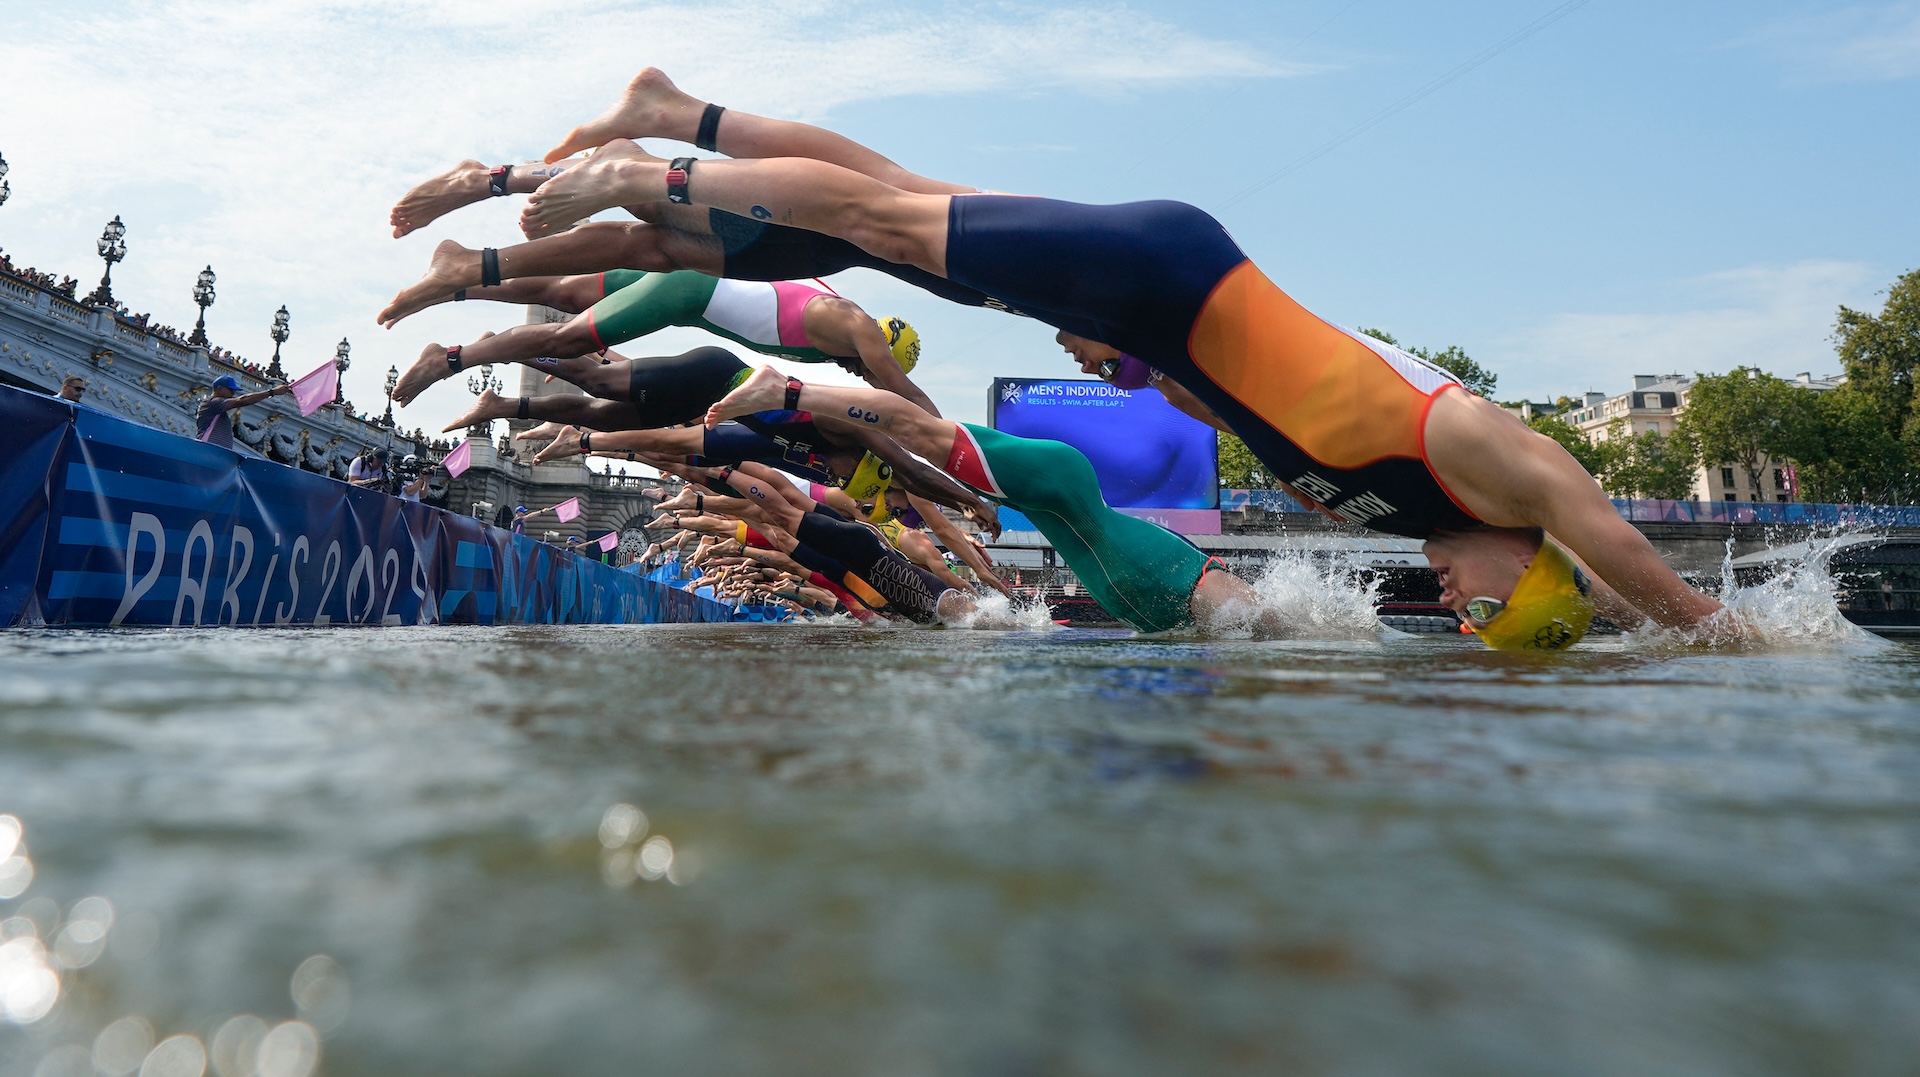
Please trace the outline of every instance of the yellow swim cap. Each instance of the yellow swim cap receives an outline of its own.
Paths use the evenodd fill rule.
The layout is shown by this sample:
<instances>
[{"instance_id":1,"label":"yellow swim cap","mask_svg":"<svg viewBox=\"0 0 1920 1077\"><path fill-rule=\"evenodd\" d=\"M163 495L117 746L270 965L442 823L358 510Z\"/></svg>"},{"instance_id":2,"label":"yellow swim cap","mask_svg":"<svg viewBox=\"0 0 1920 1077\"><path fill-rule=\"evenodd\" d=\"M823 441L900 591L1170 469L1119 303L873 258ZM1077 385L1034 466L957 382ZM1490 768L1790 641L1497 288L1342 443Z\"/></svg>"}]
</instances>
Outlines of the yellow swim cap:
<instances>
[{"instance_id":1,"label":"yellow swim cap","mask_svg":"<svg viewBox=\"0 0 1920 1077\"><path fill-rule=\"evenodd\" d=\"M872 507L867 516L868 521L877 525L881 525L894 519L897 510L887 504L885 488L875 496Z\"/></svg>"},{"instance_id":2,"label":"yellow swim cap","mask_svg":"<svg viewBox=\"0 0 1920 1077\"><path fill-rule=\"evenodd\" d=\"M904 534L907 529L903 522L888 516L872 521L889 544L897 548Z\"/></svg>"},{"instance_id":3,"label":"yellow swim cap","mask_svg":"<svg viewBox=\"0 0 1920 1077\"><path fill-rule=\"evenodd\" d=\"M1517 583L1505 607L1481 628L1472 628L1488 646L1500 650L1529 650L1558 651L1572 646L1586 635L1594 616L1591 581L1566 552L1549 540L1543 540L1541 547Z\"/></svg>"},{"instance_id":4,"label":"yellow swim cap","mask_svg":"<svg viewBox=\"0 0 1920 1077\"><path fill-rule=\"evenodd\" d=\"M892 467L870 452L864 454L851 476L843 486L844 490L856 503L879 498L890 485L893 474Z\"/></svg>"},{"instance_id":5,"label":"yellow swim cap","mask_svg":"<svg viewBox=\"0 0 1920 1077\"><path fill-rule=\"evenodd\" d=\"M902 319L892 316L875 319L887 341L892 354L904 372L911 373L917 364L920 352L920 339L913 327Z\"/></svg>"}]
</instances>

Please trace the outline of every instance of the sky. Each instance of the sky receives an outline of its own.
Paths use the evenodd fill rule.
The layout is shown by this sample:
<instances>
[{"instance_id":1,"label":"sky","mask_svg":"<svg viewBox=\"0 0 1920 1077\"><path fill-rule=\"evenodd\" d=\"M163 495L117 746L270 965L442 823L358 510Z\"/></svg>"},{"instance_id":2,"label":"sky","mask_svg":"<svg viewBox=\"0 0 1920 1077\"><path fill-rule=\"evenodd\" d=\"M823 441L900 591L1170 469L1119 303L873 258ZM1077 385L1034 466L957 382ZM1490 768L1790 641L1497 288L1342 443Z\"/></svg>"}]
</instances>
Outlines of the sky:
<instances>
[{"instance_id":1,"label":"sky","mask_svg":"<svg viewBox=\"0 0 1920 1077\"><path fill-rule=\"evenodd\" d=\"M220 277L208 332L216 343L264 362L273 310L285 303L293 323L283 362L295 374L318 366L344 336L353 346L345 393L363 410L380 411L388 366L406 367L426 344L464 342L522 320L519 309L474 303L431 309L386 332L372 318L445 237L473 246L515 243L518 198L463 209L402 240L390 238L387 210L409 187L467 156L493 162L534 158L607 104L640 66L659 65L687 91L733 108L831 126L923 174L996 190L1095 202L1174 197L1215 213L1271 279L1329 321L1388 329L1406 345L1459 346L1498 375L1502 400L1628 390L1633 374L1759 368L1786 376L1839 370L1830 339L1838 306L1873 309L1896 276L1919 266L1920 2L1842 4L1789 0L1679 4L1646 0L1502 0L1444 5L1396 0L1152 0L1127 4L872 0L635 3L604 0L267 0L73 4L10 0L0 54L8 90L0 131L13 196L0 210L0 245L19 262L97 282L96 236L115 213L127 224L128 257L113 273L116 296L172 326L191 327L193 276L210 263ZM951 418L983 421L991 377L1077 376L1041 324L944 303L880 274L855 270L830 282L875 314L907 317L924 337L918 379ZM438 428L471 400L459 378L397 413L403 425ZM668 355L706 341L697 330L673 330L623 350Z\"/></svg>"}]
</instances>

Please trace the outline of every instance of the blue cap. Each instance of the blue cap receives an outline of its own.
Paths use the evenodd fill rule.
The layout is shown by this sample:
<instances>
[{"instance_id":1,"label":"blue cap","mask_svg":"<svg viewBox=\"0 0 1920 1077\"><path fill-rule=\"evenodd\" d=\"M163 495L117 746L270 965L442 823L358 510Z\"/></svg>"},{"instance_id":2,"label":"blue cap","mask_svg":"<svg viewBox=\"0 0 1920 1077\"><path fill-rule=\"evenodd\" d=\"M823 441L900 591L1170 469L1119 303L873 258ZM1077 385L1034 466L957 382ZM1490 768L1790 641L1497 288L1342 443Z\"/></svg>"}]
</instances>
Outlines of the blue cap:
<instances>
[{"instance_id":1,"label":"blue cap","mask_svg":"<svg viewBox=\"0 0 1920 1077\"><path fill-rule=\"evenodd\" d=\"M219 388L223 387L236 392L241 388L236 378L231 375L223 375L212 382L211 388Z\"/></svg>"},{"instance_id":2,"label":"blue cap","mask_svg":"<svg viewBox=\"0 0 1920 1077\"><path fill-rule=\"evenodd\" d=\"M515 506L514 512L519 513L528 513L529 511L528 507L523 505Z\"/></svg>"}]
</instances>

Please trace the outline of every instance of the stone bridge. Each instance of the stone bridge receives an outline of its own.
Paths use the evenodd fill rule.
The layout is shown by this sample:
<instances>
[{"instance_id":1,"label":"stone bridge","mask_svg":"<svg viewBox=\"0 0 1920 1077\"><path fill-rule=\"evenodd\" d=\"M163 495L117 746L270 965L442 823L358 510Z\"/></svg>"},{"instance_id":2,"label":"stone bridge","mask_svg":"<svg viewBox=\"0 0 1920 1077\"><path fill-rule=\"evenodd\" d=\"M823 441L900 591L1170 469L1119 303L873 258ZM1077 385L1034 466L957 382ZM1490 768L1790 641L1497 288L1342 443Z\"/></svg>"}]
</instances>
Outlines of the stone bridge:
<instances>
[{"instance_id":1,"label":"stone bridge","mask_svg":"<svg viewBox=\"0 0 1920 1077\"><path fill-rule=\"evenodd\" d=\"M497 448L476 429L472 438L472 468L447 484L444 508L465 514L484 514L491 523L500 509L524 504L537 510L578 496L583 510L581 517L562 524L549 515L535 518L529 523L528 534L539 539L552 532L564 537L597 538L611 530L623 533L621 552L637 551L645 544L639 530L654 514L654 501L644 496L643 490L661 485L658 479L591 471L578 457L536 465L520 458L504 459Z\"/></svg>"}]
</instances>

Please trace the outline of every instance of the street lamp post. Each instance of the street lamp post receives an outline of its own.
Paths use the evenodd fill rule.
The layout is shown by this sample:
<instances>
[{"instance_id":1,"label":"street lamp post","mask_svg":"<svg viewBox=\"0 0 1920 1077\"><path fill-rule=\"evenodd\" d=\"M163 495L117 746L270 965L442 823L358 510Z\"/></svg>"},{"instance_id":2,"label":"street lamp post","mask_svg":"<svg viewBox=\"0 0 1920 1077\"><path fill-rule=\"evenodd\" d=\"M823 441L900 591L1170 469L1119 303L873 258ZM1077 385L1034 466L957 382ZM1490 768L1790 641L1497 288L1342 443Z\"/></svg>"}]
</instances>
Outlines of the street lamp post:
<instances>
[{"instance_id":1,"label":"street lamp post","mask_svg":"<svg viewBox=\"0 0 1920 1077\"><path fill-rule=\"evenodd\" d=\"M284 303L275 314L270 334L275 343L275 349L267 373L272 379L284 379L285 375L281 363L280 347L288 340L290 335L289 325L290 317Z\"/></svg>"},{"instance_id":2,"label":"street lamp post","mask_svg":"<svg viewBox=\"0 0 1920 1077\"><path fill-rule=\"evenodd\" d=\"M341 342L337 345L335 359L339 374L343 377L350 365L349 353L351 348L348 341L344 336ZM344 405L344 395L343 382L337 378L336 405Z\"/></svg>"},{"instance_id":3,"label":"street lamp post","mask_svg":"<svg viewBox=\"0 0 1920 1077\"><path fill-rule=\"evenodd\" d=\"M192 291L193 299L199 309L199 316L194 330L189 338L189 344L201 347L209 347L209 341L205 332L205 310L215 302L215 286L216 276L210 265L199 273Z\"/></svg>"},{"instance_id":4,"label":"street lamp post","mask_svg":"<svg viewBox=\"0 0 1920 1077\"><path fill-rule=\"evenodd\" d=\"M106 262L106 269L99 287L86 299L90 303L100 306L112 306L114 302L110 288L111 267L126 256L126 247L124 240L126 228L117 214L106 227L96 245L99 256Z\"/></svg>"},{"instance_id":5,"label":"street lamp post","mask_svg":"<svg viewBox=\"0 0 1920 1077\"><path fill-rule=\"evenodd\" d=\"M0 205L4 205L10 196L10 187L5 178L10 169L3 156L0 156Z\"/></svg>"},{"instance_id":6,"label":"street lamp post","mask_svg":"<svg viewBox=\"0 0 1920 1077\"><path fill-rule=\"evenodd\" d=\"M392 411L393 403L391 395L397 385L399 374L396 366L391 366L385 381L385 386L387 397L387 401L383 423L390 429L394 426Z\"/></svg>"}]
</instances>

